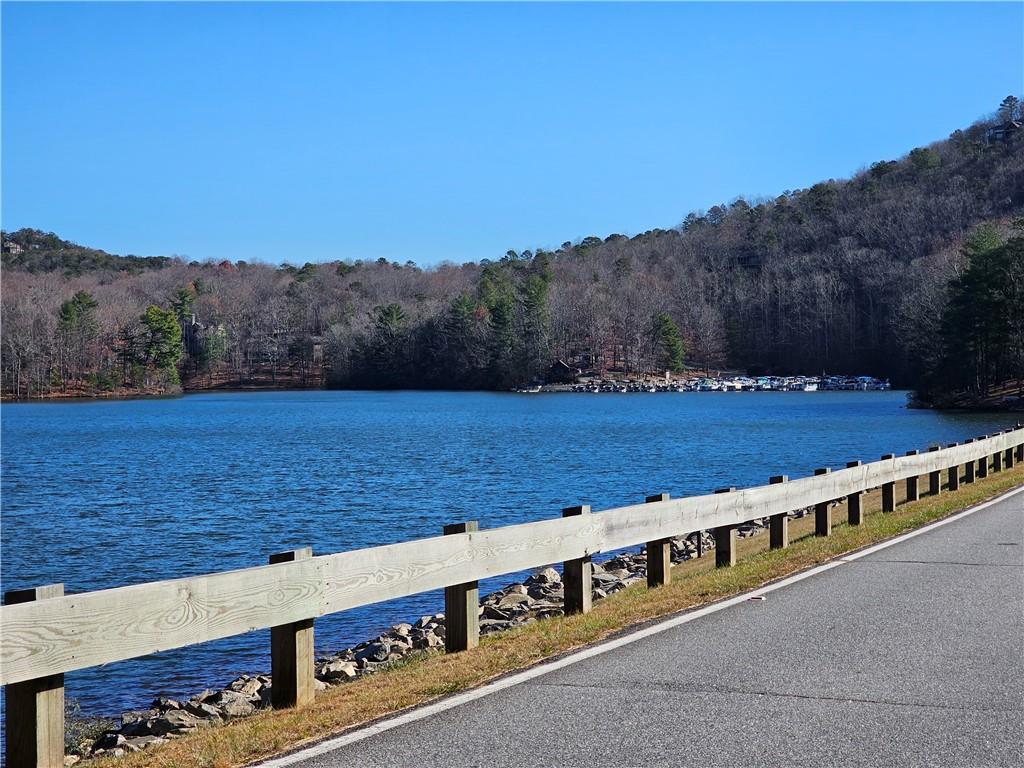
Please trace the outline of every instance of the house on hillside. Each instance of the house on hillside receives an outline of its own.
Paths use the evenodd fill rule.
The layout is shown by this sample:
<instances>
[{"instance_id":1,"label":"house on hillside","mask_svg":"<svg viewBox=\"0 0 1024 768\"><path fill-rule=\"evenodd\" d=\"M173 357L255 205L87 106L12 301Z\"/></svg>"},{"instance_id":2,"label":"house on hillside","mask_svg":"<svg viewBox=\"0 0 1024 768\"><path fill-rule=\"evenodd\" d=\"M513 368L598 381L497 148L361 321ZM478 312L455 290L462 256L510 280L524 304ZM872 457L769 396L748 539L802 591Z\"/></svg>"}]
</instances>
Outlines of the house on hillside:
<instances>
[{"instance_id":1,"label":"house on hillside","mask_svg":"<svg viewBox=\"0 0 1024 768\"><path fill-rule=\"evenodd\" d=\"M1021 129L1022 125L1021 121L1013 120L1008 120L999 125L991 127L986 131L986 142L990 144L998 142L1002 143L1006 143L1012 139Z\"/></svg>"}]
</instances>

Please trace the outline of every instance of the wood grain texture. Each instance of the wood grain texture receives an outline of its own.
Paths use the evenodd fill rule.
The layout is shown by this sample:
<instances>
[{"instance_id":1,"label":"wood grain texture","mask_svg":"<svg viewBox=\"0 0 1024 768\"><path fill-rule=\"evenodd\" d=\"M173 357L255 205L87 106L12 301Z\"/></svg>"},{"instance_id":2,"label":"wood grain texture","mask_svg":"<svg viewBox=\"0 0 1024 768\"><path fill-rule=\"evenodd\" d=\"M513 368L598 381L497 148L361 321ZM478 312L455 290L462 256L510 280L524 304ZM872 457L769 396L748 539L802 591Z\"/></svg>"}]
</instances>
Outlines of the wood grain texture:
<instances>
[{"instance_id":1,"label":"wood grain texture","mask_svg":"<svg viewBox=\"0 0 1024 768\"><path fill-rule=\"evenodd\" d=\"M646 578L648 588L655 588L669 583L671 579L671 540L667 538L662 538L646 542L645 549L646 554L647 580ZM666 493L660 493L646 497L647 504L664 502L670 500L670 495Z\"/></svg>"},{"instance_id":2,"label":"wood grain texture","mask_svg":"<svg viewBox=\"0 0 1024 768\"><path fill-rule=\"evenodd\" d=\"M771 515L769 519L769 545L770 549L780 549L789 547L789 521L788 512ZM771 485L788 482L788 476L784 475L770 477L769 484Z\"/></svg>"},{"instance_id":3,"label":"wood grain texture","mask_svg":"<svg viewBox=\"0 0 1024 768\"><path fill-rule=\"evenodd\" d=\"M537 567L570 559L577 559L602 551L602 522L593 515L581 515L467 533L453 534L324 557L324 581L325 613L329 613L417 593Z\"/></svg>"},{"instance_id":4,"label":"wood grain texture","mask_svg":"<svg viewBox=\"0 0 1024 768\"><path fill-rule=\"evenodd\" d=\"M590 612L592 605L592 577L593 571L590 555L582 558L567 560L563 562L563 607L566 615L584 614ZM591 514L591 509L589 505L579 505L562 509L562 517L572 517Z\"/></svg>"},{"instance_id":5,"label":"wood grain texture","mask_svg":"<svg viewBox=\"0 0 1024 768\"><path fill-rule=\"evenodd\" d=\"M65 702L63 673L11 684L4 689L5 731L4 764L12 768L63 768L64 750ZM54 584L34 588L8 591L4 596L4 604L18 604L58 597L64 594L63 584Z\"/></svg>"},{"instance_id":6,"label":"wood grain texture","mask_svg":"<svg viewBox=\"0 0 1024 768\"><path fill-rule=\"evenodd\" d=\"M48 599L29 604L4 606L0 618L0 682L6 684L140 656L312 617L321 613L323 581L318 560L314 559L293 563L273 565L177 580L163 581Z\"/></svg>"},{"instance_id":7,"label":"wood grain texture","mask_svg":"<svg viewBox=\"0 0 1024 768\"><path fill-rule=\"evenodd\" d=\"M479 621L479 592L477 580L463 583L446 586L444 591L445 605L445 653L454 653L469 650L478 646L480 634ZM477 520L443 526L443 531L445 536L477 533L479 529Z\"/></svg>"},{"instance_id":8,"label":"wood grain texture","mask_svg":"<svg viewBox=\"0 0 1024 768\"><path fill-rule=\"evenodd\" d=\"M271 627L271 672L273 683L271 690L271 705L276 709L305 706L313 702L315 691L314 619L300 621ZM272 554L269 559L270 564L275 564L309 559L313 556L310 546L301 549Z\"/></svg>"},{"instance_id":9,"label":"wood grain texture","mask_svg":"<svg viewBox=\"0 0 1024 768\"><path fill-rule=\"evenodd\" d=\"M976 464L998 452L1024 445L1024 429L1017 430L936 451L887 459L781 483L723 493L645 503L588 514L412 541L247 569L52 598L0 608L0 683L5 685L304 620L347 609L568 560L577 560L598 553L780 514L955 466Z\"/></svg>"}]
</instances>

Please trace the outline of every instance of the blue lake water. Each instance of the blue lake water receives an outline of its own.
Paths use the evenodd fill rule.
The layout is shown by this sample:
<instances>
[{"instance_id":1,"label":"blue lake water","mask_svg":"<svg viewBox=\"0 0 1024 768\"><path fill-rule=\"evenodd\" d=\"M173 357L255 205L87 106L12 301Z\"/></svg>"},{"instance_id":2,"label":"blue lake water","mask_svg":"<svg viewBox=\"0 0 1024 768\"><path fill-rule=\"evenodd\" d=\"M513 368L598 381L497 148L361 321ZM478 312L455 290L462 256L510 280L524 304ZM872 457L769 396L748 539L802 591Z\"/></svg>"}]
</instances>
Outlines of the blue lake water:
<instances>
[{"instance_id":1,"label":"blue lake water","mask_svg":"<svg viewBox=\"0 0 1024 768\"><path fill-rule=\"evenodd\" d=\"M439 534L444 523L475 519L485 528L558 516L562 507L584 503L599 509L642 501L647 494L694 495L720 487L764 484L771 474L808 475L816 468L959 440L1012 425L1010 415L957 415L905 409L905 393L492 394L474 393L273 392L200 394L170 399L5 405L2 409L2 589L60 582L75 592L265 564L269 553L310 545L319 554ZM65 687L87 713L111 713L145 705L157 694L181 696L226 683L239 673L269 670L268 632L259 632L68 675ZM323 618L315 625L318 651L337 650L372 636L390 624L442 610L442 595L433 592ZM483 591L510 581L505 578L481 585Z\"/></svg>"}]
</instances>

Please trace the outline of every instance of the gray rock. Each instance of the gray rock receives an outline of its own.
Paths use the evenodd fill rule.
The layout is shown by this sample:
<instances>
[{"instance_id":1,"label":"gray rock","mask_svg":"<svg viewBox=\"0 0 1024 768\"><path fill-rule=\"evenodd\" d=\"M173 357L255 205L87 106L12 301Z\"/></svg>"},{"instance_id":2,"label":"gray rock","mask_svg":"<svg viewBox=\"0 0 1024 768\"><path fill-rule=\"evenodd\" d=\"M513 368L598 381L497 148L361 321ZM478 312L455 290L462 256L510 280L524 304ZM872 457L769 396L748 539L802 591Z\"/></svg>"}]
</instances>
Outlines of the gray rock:
<instances>
[{"instance_id":1,"label":"gray rock","mask_svg":"<svg viewBox=\"0 0 1024 768\"><path fill-rule=\"evenodd\" d=\"M203 702L191 700L184 705L184 711L203 719L208 719L218 723L222 719L221 712L214 706Z\"/></svg>"},{"instance_id":2,"label":"gray rock","mask_svg":"<svg viewBox=\"0 0 1024 768\"><path fill-rule=\"evenodd\" d=\"M122 713L121 722L120 733L128 737L151 735L153 732L153 724L160 713L155 710L147 710L145 711L132 711Z\"/></svg>"},{"instance_id":3,"label":"gray rock","mask_svg":"<svg viewBox=\"0 0 1024 768\"><path fill-rule=\"evenodd\" d=\"M223 717L229 718L242 717L252 714L255 710L255 706L250 697L239 691L228 689L218 693L210 703L214 704Z\"/></svg>"},{"instance_id":4,"label":"gray rock","mask_svg":"<svg viewBox=\"0 0 1024 768\"><path fill-rule=\"evenodd\" d=\"M174 709L181 709L182 707L181 703L176 700L161 696L155 699L151 704L152 708L164 711Z\"/></svg>"},{"instance_id":5,"label":"gray rock","mask_svg":"<svg viewBox=\"0 0 1024 768\"><path fill-rule=\"evenodd\" d=\"M412 649L412 645L411 640L403 637L392 638L390 642L390 650L392 654L398 653L403 655Z\"/></svg>"},{"instance_id":6,"label":"gray rock","mask_svg":"<svg viewBox=\"0 0 1024 768\"><path fill-rule=\"evenodd\" d=\"M391 649L387 643L376 642L368 645L357 652L355 657L357 661L381 662L387 659Z\"/></svg>"},{"instance_id":7,"label":"gray rock","mask_svg":"<svg viewBox=\"0 0 1024 768\"><path fill-rule=\"evenodd\" d=\"M348 661L333 661L325 665L321 672L321 676L328 681L334 681L347 680L356 677L356 664Z\"/></svg>"},{"instance_id":8,"label":"gray rock","mask_svg":"<svg viewBox=\"0 0 1024 768\"><path fill-rule=\"evenodd\" d=\"M259 679L247 676L243 676L230 683L227 689L241 693L249 697L255 697L263 685Z\"/></svg>"},{"instance_id":9,"label":"gray rock","mask_svg":"<svg viewBox=\"0 0 1024 768\"><path fill-rule=\"evenodd\" d=\"M210 722L202 719L184 710L171 710L163 715L153 720L150 727L151 735L162 736L174 733L185 733L210 724Z\"/></svg>"},{"instance_id":10,"label":"gray rock","mask_svg":"<svg viewBox=\"0 0 1024 768\"><path fill-rule=\"evenodd\" d=\"M137 752L149 747L156 746L162 744L167 743L168 739L155 736L143 736L128 740L124 746L128 752Z\"/></svg>"},{"instance_id":11,"label":"gray rock","mask_svg":"<svg viewBox=\"0 0 1024 768\"><path fill-rule=\"evenodd\" d=\"M482 618L486 620L502 621L507 622L512 618L511 613L489 605L484 607L481 613Z\"/></svg>"},{"instance_id":12,"label":"gray rock","mask_svg":"<svg viewBox=\"0 0 1024 768\"><path fill-rule=\"evenodd\" d=\"M592 586L604 587L621 583L621 579L608 572L592 574Z\"/></svg>"},{"instance_id":13,"label":"gray rock","mask_svg":"<svg viewBox=\"0 0 1024 768\"><path fill-rule=\"evenodd\" d=\"M532 575L525 580L526 587L537 585L541 585L552 584L561 582L561 576L555 569L548 567Z\"/></svg>"},{"instance_id":14,"label":"gray rock","mask_svg":"<svg viewBox=\"0 0 1024 768\"><path fill-rule=\"evenodd\" d=\"M122 734L114 732L107 732L100 737L93 745L93 751L101 749L106 750L122 746L128 741Z\"/></svg>"},{"instance_id":15,"label":"gray rock","mask_svg":"<svg viewBox=\"0 0 1024 768\"><path fill-rule=\"evenodd\" d=\"M533 604L533 612L540 612L558 608L558 609L562 608L560 604L553 601L546 600L544 601L538 601Z\"/></svg>"},{"instance_id":16,"label":"gray rock","mask_svg":"<svg viewBox=\"0 0 1024 768\"><path fill-rule=\"evenodd\" d=\"M272 707L272 685L265 685L260 689L258 708L265 709Z\"/></svg>"},{"instance_id":17,"label":"gray rock","mask_svg":"<svg viewBox=\"0 0 1024 768\"><path fill-rule=\"evenodd\" d=\"M416 649L421 650L443 646L444 642L443 639L434 633L429 633L414 639L413 647Z\"/></svg>"},{"instance_id":18,"label":"gray rock","mask_svg":"<svg viewBox=\"0 0 1024 768\"><path fill-rule=\"evenodd\" d=\"M147 720L154 718L160 713L156 710L150 709L151 710L131 711L122 712L121 718L122 726L125 725Z\"/></svg>"},{"instance_id":19,"label":"gray rock","mask_svg":"<svg viewBox=\"0 0 1024 768\"><path fill-rule=\"evenodd\" d=\"M506 596L498 603L496 607L502 610L509 611L521 611L528 610L534 599L526 595L522 595L517 594Z\"/></svg>"}]
</instances>

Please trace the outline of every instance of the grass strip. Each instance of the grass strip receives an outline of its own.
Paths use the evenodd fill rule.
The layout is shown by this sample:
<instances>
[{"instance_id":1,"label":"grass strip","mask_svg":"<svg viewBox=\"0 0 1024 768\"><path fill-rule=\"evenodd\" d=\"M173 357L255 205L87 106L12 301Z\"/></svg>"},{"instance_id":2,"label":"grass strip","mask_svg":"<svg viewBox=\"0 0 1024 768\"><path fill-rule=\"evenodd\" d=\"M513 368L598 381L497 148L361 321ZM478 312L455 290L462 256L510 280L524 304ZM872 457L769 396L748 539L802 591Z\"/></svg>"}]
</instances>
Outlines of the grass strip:
<instances>
[{"instance_id":1,"label":"grass strip","mask_svg":"<svg viewBox=\"0 0 1024 768\"><path fill-rule=\"evenodd\" d=\"M866 494L864 524L855 528L838 521L829 537L813 536L813 514L790 522L791 545L785 550L769 550L767 533L740 541L736 567L715 569L713 555L675 565L670 584L651 591L639 584L603 599L586 615L547 619L483 638L478 649L460 654L427 653L407 659L392 668L318 694L314 704L300 710L265 711L221 726L202 729L159 747L118 758L102 758L89 764L98 768L180 768L229 768L266 758L308 742L324 739L351 727L485 683L491 679L612 636L631 627L750 590L834 558L948 516L1024 483L1024 464L951 492L900 505L893 513L881 514L879 493ZM833 510L833 520L846 521L844 504Z\"/></svg>"}]
</instances>

